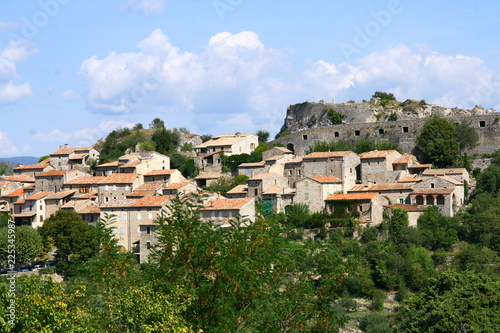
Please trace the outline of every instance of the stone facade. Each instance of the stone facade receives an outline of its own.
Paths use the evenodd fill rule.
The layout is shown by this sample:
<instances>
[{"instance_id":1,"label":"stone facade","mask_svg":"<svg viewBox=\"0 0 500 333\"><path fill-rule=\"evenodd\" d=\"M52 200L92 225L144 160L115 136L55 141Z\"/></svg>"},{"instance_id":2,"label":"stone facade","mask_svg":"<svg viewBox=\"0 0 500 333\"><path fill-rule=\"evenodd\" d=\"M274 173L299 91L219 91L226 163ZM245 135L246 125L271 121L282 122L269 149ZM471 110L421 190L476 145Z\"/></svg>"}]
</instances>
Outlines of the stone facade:
<instances>
[{"instance_id":1,"label":"stone facade","mask_svg":"<svg viewBox=\"0 0 500 333\"><path fill-rule=\"evenodd\" d=\"M408 174L403 170L394 170L393 163L394 162L401 157L401 154L395 150L385 150L381 151L374 151L363 153L359 155L361 162L361 183L365 184L376 183L393 183L403 175Z\"/></svg>"},{"instance_id":2,"label":"stone facade","mask_svg":"<svg viewBox=\"0 0 500 333\"><path fill-rule=\"evenodd\" d=\"M311 212L320 212L324 210L325 206L325 199L332 194L342 192L342 183L340 179L333 177L309 176L297 182L296 193L294 201L296 203L302 203L308 205Z\"/></svg>"},{"instance_id":3,"label":"stone facade","mask_svg":"<svg viewBox=\"0 0 500 333\"><path fill-rule=\"evenodd\" d=\"M54 170L38 174L35 178L35 192L46 191L52 191L57 192L62 190L66 182L70 181L75 178L80 177L86 177L91 178L91 175L83 171L77 170Z\"/></svg>"},{"instance_id":4,"label":"stone facade","mask_svg":"<svg viewBox=\"0 0 500 333\"><path fill-rule=\"evenodd\" d=\"M238 199L221 199L209 201L200 210L201 219L205 221L211 221L217 225L228 225L230 220L232 220L238 215L251 222L255 222L255 203L253 198L242 198Z\"/></svg>"},{"instance_id":5,"label":"stone facade","mask_svg":"<svg viewBox=\"0 0 500 333\"><path fill-rule=\"evenodd\" d=\"M262 194L271 188L276 186L281 187L287 187L288 183L288 179L278 174L272 173L259 173L254 177L248 180L248 198L261 197Z\"/></svg>"}]
</instances>

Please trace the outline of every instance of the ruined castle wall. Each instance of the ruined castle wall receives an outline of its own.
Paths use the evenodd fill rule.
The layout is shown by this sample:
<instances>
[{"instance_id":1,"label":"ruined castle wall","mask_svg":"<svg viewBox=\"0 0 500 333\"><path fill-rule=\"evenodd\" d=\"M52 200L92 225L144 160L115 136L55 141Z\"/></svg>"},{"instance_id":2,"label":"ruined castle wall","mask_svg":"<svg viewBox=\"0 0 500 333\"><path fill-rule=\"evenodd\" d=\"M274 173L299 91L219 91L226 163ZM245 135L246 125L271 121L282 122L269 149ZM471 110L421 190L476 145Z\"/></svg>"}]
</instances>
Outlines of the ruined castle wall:
<instances>
[{"instance_id":1,"label":"ruined castle wall","mask_svg":"<svg viewBox=\"0 0 500 333\"><path fill-rule=\"evenodd\" d=\"M289 149L294 151L297 156L303 156L308 147L318 141L346 140L352 142L365 139L375 142L385 140L396 143L400 146L404 153L411 153L415 145L415 139L420 133L421 129L428 118L421 118L423 119L395 121L390 122L386 121L382 121L370 123L356 123L337 125L326 125L320 127L301 130L290 135L282 137L270 142L270 144L280 143ZM469 153L474 154L483 154L492 153L500 149L500 113L490 113L482 115L476 115L447 118L452 119L457 123L464 121L470 124L477 132L479 136L478 146ZM366 107L363 105L356 105L356 107ZM350 105L349 110L354 106ZM314 110L314 107L309 109Z\"/></svg>"}]
</instances>

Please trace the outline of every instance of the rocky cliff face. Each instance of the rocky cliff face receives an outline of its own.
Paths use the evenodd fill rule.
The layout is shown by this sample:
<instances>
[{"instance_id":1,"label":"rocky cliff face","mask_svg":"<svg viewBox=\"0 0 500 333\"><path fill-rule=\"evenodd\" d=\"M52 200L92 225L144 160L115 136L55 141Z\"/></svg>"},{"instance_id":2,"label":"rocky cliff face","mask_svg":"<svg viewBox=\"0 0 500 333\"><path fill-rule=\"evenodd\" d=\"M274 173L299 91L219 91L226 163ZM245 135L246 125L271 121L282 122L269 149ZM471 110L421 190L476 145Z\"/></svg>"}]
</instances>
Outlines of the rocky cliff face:
<instances>
[{"instance_id":1,"label":"rocky cliff face","mask_svg":"<svg viewBox=\"0 0 500 333\"><path fill-rule=\"evenodd\" d=\"M307 102L299 104L291 105L287 108L287 113L284 124L281 129L281 131L289 130L291 133L313 128L332 126L332 124L328 117L328 112L331 108L340 113L344 116L343 123L347 124L378 123L382 123L387 122L391 114L396 114L398 120L413 120L427 118L433 115L439 115L448 118L491 114L496 111L492 109L486 110L481 106L476 106L472 109L448 108L435 105L425 104L421 104L417 101L407 100L396 107L388 108L372 104L326 103L315 103Z\"/></svg>"}]
</instances>

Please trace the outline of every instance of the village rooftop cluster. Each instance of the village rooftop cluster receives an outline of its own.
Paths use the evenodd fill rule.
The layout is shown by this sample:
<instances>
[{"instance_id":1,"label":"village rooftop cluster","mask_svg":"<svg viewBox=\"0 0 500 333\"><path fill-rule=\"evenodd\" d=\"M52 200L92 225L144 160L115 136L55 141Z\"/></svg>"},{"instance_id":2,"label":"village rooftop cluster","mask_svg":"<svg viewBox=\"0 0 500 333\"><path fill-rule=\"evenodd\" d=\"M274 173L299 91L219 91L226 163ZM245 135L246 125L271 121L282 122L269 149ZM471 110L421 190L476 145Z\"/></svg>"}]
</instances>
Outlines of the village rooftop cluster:
<instances>
[{"instance_id":1,"label":"village rooftop cluster","mask_svg":"<svg viewBox=\"0 0 500 333\"><path fill-rule=\"evenodd\" d=\"M228 226L231 219L240 216L251 222L255 220L255 205L257 200L266 201L275 213L284 212L286 206L297 203L308 205L311 212L332 211L348 202L350 209L356 210L360 225L373 226L382 223L384 210L399 208L408 212L410 226L415 226L419 215L429 206L436 206L443 216L453 216L464 203L470 184L469 173L464 168L448 169L433 169L431 164L421 164L413 154L401 154L395 150L377 150L359 154L350 151L316 152L303 156L296 156L293 151L283 147L275 147L263 152L263 161L256 163L241 163L236 174L249 176L248 184L239 185L227 192L226 196L201 189L228 175L222 172L221 155L249 154L258 146L258 137L251 133L238 133L217 136L208 141L195 146L196 161L201 171L194 179L186 179L177 169L170 169L170 157L152 151L129 153L114 162L98 165L94 177L89 172L88 159L98 160L99 152L93 147L74 148L63 145L39 164L17 166L12 176L0 176L0 211L10 212L17 226L26 225L36 228L42 226L45 220L60 209L76 211L87 223L92 224L106 216L115 215L111 228L123 249L135 253L139 262L147 262L151 246L156 243L156 217L164 211L173 196L182 195L202 198L201 220L212 221L218 226Z\"/></svg>"}]
</instances>

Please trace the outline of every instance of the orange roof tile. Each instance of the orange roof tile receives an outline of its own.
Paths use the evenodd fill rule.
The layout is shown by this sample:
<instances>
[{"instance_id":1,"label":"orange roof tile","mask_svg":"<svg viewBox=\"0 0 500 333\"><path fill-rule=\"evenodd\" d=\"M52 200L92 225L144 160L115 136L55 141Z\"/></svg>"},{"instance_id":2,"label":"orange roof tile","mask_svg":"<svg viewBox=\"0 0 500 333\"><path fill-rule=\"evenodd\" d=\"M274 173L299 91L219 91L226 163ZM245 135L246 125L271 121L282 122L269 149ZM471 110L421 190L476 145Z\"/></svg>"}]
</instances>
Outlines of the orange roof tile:
<instances>
[{"instance_id":1,"label":"orange roof tile","mask_svg":"<svg viewBox=\"0 0 500 333\"><path fill-rule=\"evenodd\" d=\"M37 170L46 168L48 165L48 163L37 163L39 164L29 165L25 165L19 166L13 169L14 171L21 170Z\"/></svg>"},{"instance_id":2,"label":"orange roof tile","mask_svg":"<svg viewBox=\"0 0 500 333\"><path fill-rule=\"evenodd\" d=\"M36 213L16 213L18 214L13 214L11 215L15 218L16 217L21 217L19 218L26 217L32 217L36 215Z\"/></svg>"},{"instance_id":3,"label":"orange roof tile","mask_svg":"<svg viewBox=\"0 0 500 333\"><path fill-rule=\"evenodd\" d=\"M88 193L83 193L76 195L75 194L75 198L82 199L93 199L98 197L98 192L90 192Z\"/></svg>"},{"instance_id":4,"label":"orange roof tile","mask_svg":"<svg viewBox=\"0 0 500 333\"><path fill-rule=\"evenodd\" d=\"M27 201L32 200L38 200L43 198L55 192L51 191L43 191L35 194L26 198L25 200Z\"/></svg>"},{"instance_id":5,"label":"orange roof tile","mask_svg":"<svg viewBox=\"0 0 500 333\"><path fill-rule=\"evenodd\" d=\"M77 191L73 190L68 190L70 191L62 191L53 193L46 197L48 198L45 199L61 199L71 195L75 193Z\"/></svg>"},{"instance_id":6,"label":"orange roof tile","mask_svg":"<svg viewBox=\"0 0 500 333\"><path fill-rule=\"evenodd\" d=\"M100 183L107 178L104 176L89 176L91 177L85 176L80 176L82 177L77 177L65 183L65 184L72 185L95 185Z\"/></svg>"},{"instance_id":7,"label":"orange roof tile","mask_svg":"<svg viewBox=\"0 0 500 333\"><path fill-rule=\"evenodd\" d=\"M170 199L170 197L164 196L147 196L137 200L137 201L130 206L134 207L161 207L165 205Z\"/></svg>"},{"instance_id":8,"label":"orange roof tile","mask_svg":"<svg viewBox=\"0 0 500 333\"><path fill-rule=\"evenodd\" d=\"M119 166L119 162L117 161L113 161L115 162L111 162L98 165L97 168L112 167L117 167Z\"/></svg>"},{"instance_id":9,"label":"orange roof tile","mask_svg":"<svg viewBox=\"0 0 500 333\"><path fill-rule=\"evenodd\" d=\"M342 157L347 155L352 152L350 151L336 151L332 152L314 152L307 155L302 158L305 159L310 159L321 158L325 158Z\"/></svg>"},{"instance_id":10,"label":"orange roof tile","mask_svg":"<svg viewBox=\"0 0 500 333\"><path fill-rule=\"evenodd\" d=\"M273 147L273 149L276 149L281 151L285 153L292 153L292 151L284 147Z\"/></svg>"},{"instance_id":11,"label":"orange roof tile","mask_svg":"<svg viewBox=\"0 0 500 333\"><path fill-rule=\"evenodd\" d=\"M268 172L261 172L256 174L251 178L248 180L262 180L266 178L271 176L276 175L276 174Z\"/></svg>"},{"instance_id":12,"label":"orange roof tile","mask_svg":"<svg viewBox=\"0 0 500 333\"><path fill-rule=\"evenodd\" d=\"M424 169L431 168L432 166L432 164L418 164L414 165L408 166L409 169Z\"/></svg>"},{"instance_id":13,"label":"orange roof tile","mask_svg":"<svg viewBox=\"0 0 500 333\"><path fill-rule=\"evenodd\" d=\"M382 184L363 185L357 185L350 189L348 192L359 192L364 191L368 192L391 191L412 190L415 183L390 183L386 184Z\"/></svg>"},{"instance_id":14,"label":"orange roof tile","mask_svg":"<svg viewBox=\"0 0 500 333\"><path fill-rule=\"evenodd\" d=\"M410 161L415 159L416 161L416 156L415 156L411 154L405 154L400 157L400 158L393 162L393 164L406 164L410 162Z\"/></svg>"},{"instance_id":15,"label":"orange roof tile","mask_svg":"<svg viewBox=\"0 0 500 333\"><path fill-rule=\"evenodd\" d=\"M153 170L145 174L145 176L168 175L170 175L179 170L175 169L169 169L167 170Z\"/></svg>"},{"instance_id":16,"label":"orange roof tile","mask_svg":"<svg viewBox=\"0 0 500 333\"><path fill-rule=\"evenodd\" d=\"M14 176L1 176L0 178L1 178L8 181L17 182L35 182L35 179L31 177L23 175L18 175Z\"/></svg>"},{"instance_id":17,"label":"orange roof tile","mask_svg":"<svg viewBox=\"0 0 500 333\"><path fill-rule=\"evenodd\" d=\"M398 151L394 150L375 150L373 151L367 152L359 154L360 159L383 158L385 158L392 154L393 153Z\"/></svg>"},{"instance_id":18,"label":"orange roof tile","mask_svg":"<svg viewBox=\"0 0 500 333\"><path fill-rule=\"evenodd\" d=\"M73 170L53 170L49 171L46 172L42 173L41 173L35 176L35 178L40 177L47 177L62 176L66 175L66 173L70 171L75 171Z\"/></svg>"},{"instance_id":19,"label":"orange roof tile","mask_svg":"<svg viewBox=\"0 0 500 333\"><path fill-rule=\"evenodd\" d=\"M84 157L88 156L88 153L83 153L79 154L75 154L71 155L69 159L72 160L76 160L86 158Z\"/></svg>"},{"instance_id":20,"label":"orange roof tile","mask_svg":"<svg viewBox=\"0 0 500 333\"><path fill-rule=\"evenodd\" d=\"M341 183L343 182L339 179L335 177L329 176L308 176L310 177L306 177L321 183Z\"/></svg>"},{"instance_id":21,"label":"orange roof tile","mask_svg":"<svg viewBox=\"0 0 500 333\"><path fill-rule=\"evenodd\" d=\"M249 167L247 168L254 167L263 167L265 164L265 162L263 161L259 162L251 163L242 163L238 165L238 168L242 168Z\"/></svg>"},{"instance_id":22,"label":"orange roof tile","mask_svg":"<svg viewBox=\"0 0 500 333\"><path fill-rule=\"evenodd\" d=\"M299 158L292 159L288 161L285 162L285 164L291 164L300 163L304 160L303 159L302 157L297 157Z\"/></svg>"},{"instance_id":23,"label":"orange roof tile","mask_svg":"<svg viewBox=\"0 0 500 333\"><path fill-rule=\"evenodd\" d=\"M357 193L337 194L333 194L327 197L325 200L329 201L334 200L370 200L374 198L379 193L367 192L365 193Z\"/></svg>"},{"instance_id":24,"label":"orange roof tile","mask_svg":"<svg viewBox=\"0 0 500 333\"><path fill-rule=\"evenodd\" d=\"M216 179L221 177L224 176L222 173L210 173L206 172L208 173L201 173L196 177L193 179Z\"/></svg>"},{"instance_id":25,"label":"orange roof tile","mask_svg":"<svg viewBox=\"0 0 500 333\"><path fill-rule=\"evenodd\" d=\"M66 148L62 147L64 148L60 148L54 152L48 155L51 155L49 156L56 155L69 155L75 152L75 151L82 152L88 151L94 147L73 147L75 148L67 147Z\"/></svg>"},{"instance_id":26,"label":"orange roof tile","mask_svg":"<svg viewBox=\"0 0 500 333\"><path fill-rule=\"evenodd\" d=\"M438 176L438 178L445 180L455 185L463 185L463 183L451 177L447 176Z\"/></svg>"},{"instance_id":27,"label":"orange roof tile","mask_svg":"<svg viewBox=\"0 0 500 333\"><path fill-rule=\"evenodd\" d=\"M100 214L101 209L96 205L89 205L84 208L76 211L79 214Z\"/></svg>"},{"instance_id":28,"label":"orange roof tile","mask_svg":"<svg viewBox=\"0 0 500 333\"><path fill-rule=\"evenodd\" d=\"M139 159L135 159L137 160L134 160L119 166L119 168L128 168L135 167L140 164L141 164L141 160Z\"/></svg>"},{"instance_id":29,"label":"orange roof tile","mask_svg":"<svg viewBox=\"0 0 500 333\"><path fill-rule=\"evenodd\" d=\"M131 193L126 195L127 198L134 197L142 197L153 194L154 193L161 188L162 188L163 184L155 183L147 183L149 184L145 184L141 185L137 188Z\"/></svg>"},{"instance_id":30,"label":"orange roof tile","mask_svg":"<svg viewBox=\"0 0 500 333\"><path fill-rule=\"evenodd\" d=\"M188 182L180 182L178 183L173 183L168 186L163 189L170 190L176 190L189 185L192 183Z\"/></svg>"},{"instance_id":31,"label":"orange roof tile","mask_svg":"<svg viewBox=\"0 0 500 333\"><path fill-rule=\"evenodd\" d=\"M100 206L101 209L106 208L121 208L130 207L138 200L136 199L118 199L114 200L110 200L109 202L104 203L101 205Z\"/></svg>"},{"instance_id":32,"label":"orange roof tile","mask_svg":"<svg viewBox=\"0 0 500 333\"><path fill-rule=\"evenodd\" d=\"M246 184L241 184L243 185L238 185L233 188L226 193L231 194L239 194L244 193L244 194L248 193L248 185Z\"/></svg>"},{"instance_id":33,"label":"orange roof tile","mask_svg":"<svg viewBox=\"0 0 500 333\"><path fill-rule=\"evenodd\" d=\"M138 174L132 173L113 173L101 181L100 184L128 184L132 183L138 178Z\"/></svg>"},{"instance_id":34,"label":"orange roof tile","mask_svg":"<svg viewBox=\"0 0 500 333\"><path fill-rule=\"evenodd\" d=\"M427 176L428 175L459 175L463 174L467 172L465 168L455 168L451 169L428 169L424 170L422 174Z\"/></svg>"},{"instance_id":35,"label":"orange roof tile","mask_svg":"<svg viewBox=\"0 0 500 333\"><path fill-rule=\"evenodd\" d=\"M263 194L267 194L271 195L278 194L292 194L292 193L294 190L288 187L283 187L275 186L266 190Z\"/></svg>"},{"instance_id":36,"label":"orange roof tile","mask_svg":"<svg viewBox=\"0 0 500 333\"><path fill-rule=\"evenodd\" d=\"M2 195L2 197L17 197L22 196L24 192L24 188L19 188L21 189L18 189L8 194Z\"/></svg>"},{"instance_id":37,"label":"orange roof tile","mask_svg":"<svg viewBox=\"0 0 500 333\"><path fill-rule=\"evenodd\" d=\"M417 176L419 175L411 174L400 178L400 179L397 180L398 183L407 183L412 182L414 183L419 182L423 179L420 177Z\"/></svg>"},{"instance_id":38,"label":"orange roof tile","mask_svg":"<svg viewBox=\"0 0 500 333\"><path fill-rule=\"evenodd\" d=\"M199 210L234 210L243 208L243 207L251 202L253 202L253 198L236 198L234 199L221 199L208 201L203 208Z\"/></svg>"}]
</instances>

